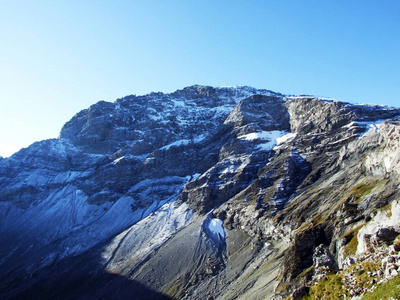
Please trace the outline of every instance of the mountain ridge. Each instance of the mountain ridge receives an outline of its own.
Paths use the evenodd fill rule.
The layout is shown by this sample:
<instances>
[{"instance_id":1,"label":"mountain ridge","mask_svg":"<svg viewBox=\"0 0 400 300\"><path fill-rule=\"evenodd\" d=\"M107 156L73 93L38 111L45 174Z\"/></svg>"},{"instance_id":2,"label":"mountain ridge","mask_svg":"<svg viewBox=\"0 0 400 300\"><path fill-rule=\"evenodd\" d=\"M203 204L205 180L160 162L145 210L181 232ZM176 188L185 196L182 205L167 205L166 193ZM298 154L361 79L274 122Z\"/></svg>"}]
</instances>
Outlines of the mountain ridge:
<instances>
[{"instance_id":1,"label":"mountain ridge","mask_svg":"<svg viewBox=\"0 0 400 300\"><path fill-rule=\"evenodd\" d=\"M362 226L374 211L398 199L396 172L399 161L398 139L400 109L383 106L358 105L306 96L288 97L278 93L246 87L211 87L194 85L170 94L158 93L120 98L113 103L101 101L78 113L62 127L59 139L40 141L0 162L0 233L1 294L9 297L26 296L27 291L46 283L46 276L60 272L57 265L67 261L78 270L92 270L95 278L105 273L116 274L169 297L190 299L197 295L230 299L250 296L260 298L291 294L310 281L297 277L313 264L313 251L316 246L325 245L338 265L343 265L345 249L349 242L341 237L353 230L355 225ZM50 289L54 296L72 298L72 294L57 294L57 285L67 285L79 274L71 270L71 275L55 276ZM221 220L227 237L216 239L207 227L214 218ZM88 296L97 286L89 283L81 293ZM117 283L100 289L107 295L117 287ZM364 190L360 196L349 183ZM79 262L92 261L93 265Z\"/></svg>"}]
</instances>

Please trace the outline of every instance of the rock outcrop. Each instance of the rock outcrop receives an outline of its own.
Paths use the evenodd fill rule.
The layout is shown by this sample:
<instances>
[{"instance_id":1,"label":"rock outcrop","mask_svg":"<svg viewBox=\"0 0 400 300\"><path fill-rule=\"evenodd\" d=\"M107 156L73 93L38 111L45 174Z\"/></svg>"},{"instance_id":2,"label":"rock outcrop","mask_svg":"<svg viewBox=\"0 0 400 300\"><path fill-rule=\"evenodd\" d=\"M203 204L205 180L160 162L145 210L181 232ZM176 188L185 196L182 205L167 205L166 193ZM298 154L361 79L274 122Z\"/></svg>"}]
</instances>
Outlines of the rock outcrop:
<instances>
[{"instance_id":1,"label":"rock outcrop","mask_svg":"<svg viewBox=\"0 0 400 300\"><path fill-rule=\"evenodd\" d=\"M292 295L294 299L320 294L319 282L334 274L344 281L342 295L357 296L372 290L371 286L397 275L399 261L398 252L400 181L400 109L382 106L356 105L311 97L288 97L278 93L246 87L215 88L202 86L191 86L170 94L154 93L143 96L127 96L112 103L100 102L77 114L61 129L60 138L38 142L8 158L0 160L0 298L84 298L129 298L133 293L137 299L173 298L178 299L279 299ZM363 286L352 284L359 279L355 270L368 270L372 274ZM371 257L373 252L384 262L378 265Z\"/></svg>"}]
</instances>

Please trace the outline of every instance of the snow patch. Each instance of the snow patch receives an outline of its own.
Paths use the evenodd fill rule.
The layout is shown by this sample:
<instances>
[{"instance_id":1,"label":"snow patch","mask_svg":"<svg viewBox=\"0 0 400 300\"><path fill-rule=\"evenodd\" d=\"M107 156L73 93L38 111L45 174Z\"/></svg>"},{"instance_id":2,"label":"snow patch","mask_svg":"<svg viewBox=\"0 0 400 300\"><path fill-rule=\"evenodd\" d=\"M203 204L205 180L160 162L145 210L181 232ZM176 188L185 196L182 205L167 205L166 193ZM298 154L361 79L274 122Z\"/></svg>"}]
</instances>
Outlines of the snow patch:
<instances>
[{"instance_id":1,"label":"snow patch","mask_svg":"<svg viewBox=\"0 0 400 300\"><path fill-rule=\"evenodd\" d=\"M181 139L183 140L179 140L167 145L162 147L162 148L159 149L161 150L168 150L172 147L177 147L185 145L189 145L192 141L188 139Z\"/></svg>"},{"instance_id":2,"label":"snow patch","mask_svg":"<svg viewBox=\"0 0 400 300\"><path fill-rule=\"evenodd\" d=\"M237 168L237 166L233 165L231 165L229 166L220 173L223 174L230 174L235 172Z\"/></svg>"},{"instance_id":3,"label":"snow patch","mask_svg":"<svg viewBox=\"0 0 400 300\"><path fill-rule=\"evenodd\" d=\"M352 128L358 124L354 121L351 122L343 126L344 127L349 129Z\"/></svg>"},{"instance_id":4,"label":"snow patch","mask_svg":"<svg viewBox=\"0 0 400 300\"><path fill-rule=\"evenodd\" d=\"M225 237L225 232L223 226L223 221L217 218L212 218L214 219L211 219L208 225L209 230L218 237L219 237L222 239L226 238Z\"/></svg>"},{"instance_id":5,"label":"snow patch","mask_svg":"<svg viewBox=\"0 0 400 300\"><path fill-rule=\"evenodd\" d=\"M200 173L196 173L192 175L192 180L194 180L200 177L202 175Z\"/></svg>"},{"instance_id":6,"label":"snow patch","mask_svg":"<svg viewBox=\"0 0 400 300\"><path fill-rule=\"evenodd\" d=\"M285 135L286 133L286 131L273 130L271 131L265 131L255 132L240 136L237 138L251 141L258 140L272 140L272 139L276 141L279 138Z\"/></svg>"},{"instance_id":7,"label":"snow patch","mask_svg":"<svg viewBox=\"0 0 400 300\"><path fill-rule=\"evenodd\" d=\"M207 135L205 134L201 134L203 135L195 136L193 139L194 143L197 143L205 139Z\"/></svg>"},{"instance_id":8,"label":"snow patch","mask_svg":"<svg viewBox=\"0 0 400 300\"><path fill-rule=\"evenodd\" d=\"M277 145L280 145L289 141L293 140L297 135L297 133L293 133L291 132L286 134L282 136L281 136L276 139Z\"/></svg>"},{"instance_id":9,"label":"snow patch","mask_svg":"<svg viewBox=\"0 0 400 300\"><path fill-rule=\"evenodd\" d=\"M381 125L381 123L385 120L376 120L378 121L370 122L357 122L357 124L365 128L365 132L360 134L360 136L361 138L365 136L367 136L373 134L377 132Z\"/></svg>"},{"instance_id":10,"label":"snow patch","mask_svg":"<svg viewBox=\"0 0 400 300\"><path fill-rule=\"evenodd\" d=\"M355 128L353 127L360 127L364 129L364 131L358 134L360 137L361 138L375 133L378 132L382 122L386 120L377 120L375 121L370 122L366 121L353 121L343 126L343 128L347 128L348 130L353 129Z\"/></svg>"},{"instance_id":11,"label":"snow patch","mask_svg":"<svg viewBox=\"0 0 400 300\"><path fill-rule=\"evenodd\" d=\"M382 122L383 121L377 121L379 122L370 123L367 125L367 129L365 134L364 132L364 136L366 134L368 133L368 134L372 133L376 133L380 127L380 126Z\"/></svg>"},{"instance_id":12,"label":"snow patch","mask_svg":"<svg viewBox=\"0 0 400 300\"><path fill-rule=\"evenodd\" d=\"M277 143L279 138L281 138L281 140L283 136L287 135L286 131L273 130L271 131L265 131L255 132L240 136L238 138L243 140L254 141L266 141L268 142L260 143L257 147L259 148L257 149L266 150L271 150Z\"/></svg>"},{"instance_id":13,"label":"snow patch","mask_svg":"<svg viewBox=\"0 0 400 300\"><path fill-rule=\"evenodd\" d=\"M123 157L120 157L114 160L112 163L114 165L118 164L119 162L125 158L125 156L121 156Z\"/></svg>"}]
</instances>

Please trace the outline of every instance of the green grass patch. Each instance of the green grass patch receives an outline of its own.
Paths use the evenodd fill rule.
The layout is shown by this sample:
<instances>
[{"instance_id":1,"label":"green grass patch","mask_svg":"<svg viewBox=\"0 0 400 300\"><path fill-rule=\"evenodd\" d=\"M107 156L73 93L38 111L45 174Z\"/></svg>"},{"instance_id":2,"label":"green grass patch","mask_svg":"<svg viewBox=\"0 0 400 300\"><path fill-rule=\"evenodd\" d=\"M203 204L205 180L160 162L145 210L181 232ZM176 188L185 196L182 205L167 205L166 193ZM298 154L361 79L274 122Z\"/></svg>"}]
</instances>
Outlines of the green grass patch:
<instances>
[{"instance_id":1,"label":"green grass patch","mask_svg":"<svg viewBox=\"0 0 400 300\"><path fill-rule=\"evenodd\" d=\"M353 204L357 204L361 202L365 196L369 195L372 191L380 187L385 184L388 180L385 180L379 181L376 179L372 179L374 180L364 181L362 182L353 187L346 196L348 196L345 198L353 197L354 199Z\"/></svg>"},{"instance_id":2,"label":"green grass patch","mask_svg":"<svg viewBox=\"0 0 400 300\"><path fill-rule=\"evenodd\" d=\"M310 287L309 294L303 297L303 299L308 300L318 300L323 299L332 300L343 299L345 295L349 297L349 292L347 289L343 289L343 275L339 273L338 274L331 272L333 273L328 274L321 279L316 286Z\"/></svg>"},{"instance_id":3,"label":"green grass patch","mask_svg":"<svg viewBox=\"0 0 400 300\"><path fill-rule=\"evenodd\" d=\"M370 288L373 286L372 281L373 278L371 274L376 271L380 269L380 264L376 263L368 262L363 262L360 264L356 264L343 271L335 273L336 272L332 271L325 276L319 281L317 285L310 287L308 295L304 296L303 299L311 300L322 299L343 299L350 296L350 287L344 284L343 278L345 274L353 274L356 280L354 288L360 287L361 289Z\"/></svg>"},{"instance_id":4,"label":"green grass patch","mask_svg":"<svg viewBox=\"0 0 400 300\"><path fill-rule=\"evenodd\" d=\"M362 299L365 300L376 300L381 299L386 300L392 298L396 299L400 299L400 275L397 275L385 283L378 285L376 289L372 292L366 293Z\"/></svg>"},{"instance_id":5,"label":"green grass patch","mask_svg":"<svg viewBox=\"0 0 400 300\"><path fill-rule=\"evenodd\" d=\"M365 224L363 224L354 229L342 236L342 238L349 237L351 237L351 239L345 247L344 249L344 253L345 257L349 256L350 255L354 255L356 252L358 244L358 240L357 235L359 231Z\"/></svg>"},{"instance_id":6,"label":"green grass patch","mask_svg":"<svg viewBox=\"0 0 400 300\"><path fill-rule=\"evenodd\" d=\"M355 270L354 275L355 273L356 281L355 287L364 288L370 288L374 285L372 282L373 277L372 277L371 273L379 270L381 266L381 264L369 262L367 261L368 262L363 262L363 263L352 266L345 271L346 274Z\"/></svg>"}]
</instances>

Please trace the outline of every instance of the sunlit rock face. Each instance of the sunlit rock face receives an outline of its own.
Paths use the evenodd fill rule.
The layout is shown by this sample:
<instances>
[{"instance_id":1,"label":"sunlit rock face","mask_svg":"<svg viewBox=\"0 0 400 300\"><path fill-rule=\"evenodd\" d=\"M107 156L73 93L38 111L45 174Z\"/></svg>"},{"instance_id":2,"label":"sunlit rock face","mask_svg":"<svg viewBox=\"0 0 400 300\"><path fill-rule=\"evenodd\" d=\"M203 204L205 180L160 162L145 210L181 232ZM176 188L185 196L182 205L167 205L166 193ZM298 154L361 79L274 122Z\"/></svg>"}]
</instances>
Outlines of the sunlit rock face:
<instances>
[{"instance_id":1,"label":"sunlit rock face","mask_svg":"<svg viewBox=\"0 0 400 300\"><path fill-rule=\"evenodd\" d=\"M325 261L329 256L329 265L340 266L353 254L348 250L354 230L369 221L382 208L399 198L399 164L400 110L391 107L358 105L308 97L288 97L281 94L249 87L223 87L191 86L170 94L154 93L143 96L128 96L111 103L101 101L78 113L62 128L59 139L38 142L8 158L0 160L0 298L29 298L32 294L39 298L125 298L134 293L137 299L175 298L180 299L251 299L286 296L311 283L325 274L325 265L314 262ZM370 226L359 230L361 242L353 255L361 255L361 249L370 249L366 236L383 227ZM389 217L387 226L395 234L399 227L398 218ZM315 265L315 274L304 272Z\"/></svg>"}]
</instances>

